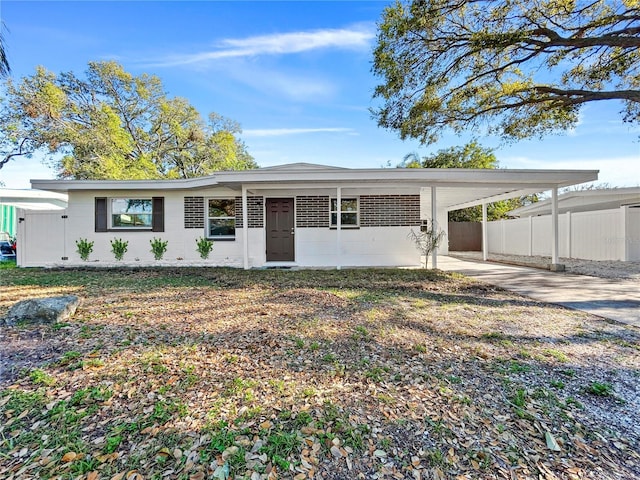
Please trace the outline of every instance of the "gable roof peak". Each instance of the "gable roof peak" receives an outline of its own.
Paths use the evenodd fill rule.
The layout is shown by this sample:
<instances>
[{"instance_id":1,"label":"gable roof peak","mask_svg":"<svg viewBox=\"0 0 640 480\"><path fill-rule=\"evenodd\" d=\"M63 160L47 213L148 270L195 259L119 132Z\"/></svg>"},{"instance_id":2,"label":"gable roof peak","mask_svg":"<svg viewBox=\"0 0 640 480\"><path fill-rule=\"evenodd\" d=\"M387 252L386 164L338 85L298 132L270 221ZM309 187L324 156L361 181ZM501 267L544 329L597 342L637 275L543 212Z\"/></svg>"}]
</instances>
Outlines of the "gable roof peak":
<instances>
[{"instance_id":1,"label":"gable roof peak","mask_svg":"<svg viewBox=\"0 0 640 480\"><path fill-rule=\"evenodd\" d=\"M275 171L279 170L284 171L306 171L329 170L349 170L348 168L317 164L302 162L297 162L295 163L285 164L266 167L263 167L258 170L266 170Z\"/></svg>"}]
</instances>

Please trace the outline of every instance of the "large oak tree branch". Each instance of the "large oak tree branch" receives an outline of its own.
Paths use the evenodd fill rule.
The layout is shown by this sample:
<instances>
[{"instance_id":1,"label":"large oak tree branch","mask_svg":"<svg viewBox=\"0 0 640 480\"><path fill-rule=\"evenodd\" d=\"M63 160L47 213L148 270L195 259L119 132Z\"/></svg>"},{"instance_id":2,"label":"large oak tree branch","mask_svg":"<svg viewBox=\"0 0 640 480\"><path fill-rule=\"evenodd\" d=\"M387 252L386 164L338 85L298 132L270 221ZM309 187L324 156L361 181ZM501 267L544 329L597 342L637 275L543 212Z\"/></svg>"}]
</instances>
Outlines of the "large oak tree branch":
<instances>
[{"instance_id":1,"label":"large oak tree branch","mask_svg":"<svg viewBox=\"0 0 640 480\"><path fill-rule=\"evenodd\" d=\"M399 4L386 10L379 33L373 71L387 82L375 88L375 97L384 99L385 106L374 112L381 126L398 129L403 138L414 137L429 143L436 140L440 131L447 126L459 131L467 126L474 128L480 120L499 125L505 137L520 138L571 127L577 120L578 106L591 101L616 100L624 103L624 120L634 122L640 121L640 91L640 9L628 7L619 0L596 0L586 3L553 4L530 0L510 3L473 0L458 0L455 4L438 0L405 0L409 5Z\"/></svg>"}]
</instances>

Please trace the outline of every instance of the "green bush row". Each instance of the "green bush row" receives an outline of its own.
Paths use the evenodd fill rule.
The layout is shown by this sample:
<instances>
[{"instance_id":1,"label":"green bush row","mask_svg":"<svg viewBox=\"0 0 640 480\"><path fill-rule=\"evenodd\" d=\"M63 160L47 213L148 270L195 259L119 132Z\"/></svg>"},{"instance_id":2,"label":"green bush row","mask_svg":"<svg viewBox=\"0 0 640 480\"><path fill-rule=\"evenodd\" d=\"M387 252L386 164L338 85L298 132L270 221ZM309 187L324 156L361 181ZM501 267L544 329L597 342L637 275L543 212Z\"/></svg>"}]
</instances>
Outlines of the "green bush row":
<instances>
[{"instance_id":1,"label":"green bush row","mask_svg":"<svg viewBox=\"0 0 640 480\"><path fill-rule=\"evenodd\" d=\"M153 253L155 260L161 260L166 252L168 245L168 241L153 237L150 241L151 249L151 253ZM117 238L110 241L111 247L111 251L116 261L122 260L128 249L128 242ZM93 251L94 242L81 238L76 241L77 252L83 261L88 261L89 257ZM202 259L206 260L213 248L213 242L203 237L198 238L200 239L196 239L196 250Z\"/></svg>"}]
</instances>

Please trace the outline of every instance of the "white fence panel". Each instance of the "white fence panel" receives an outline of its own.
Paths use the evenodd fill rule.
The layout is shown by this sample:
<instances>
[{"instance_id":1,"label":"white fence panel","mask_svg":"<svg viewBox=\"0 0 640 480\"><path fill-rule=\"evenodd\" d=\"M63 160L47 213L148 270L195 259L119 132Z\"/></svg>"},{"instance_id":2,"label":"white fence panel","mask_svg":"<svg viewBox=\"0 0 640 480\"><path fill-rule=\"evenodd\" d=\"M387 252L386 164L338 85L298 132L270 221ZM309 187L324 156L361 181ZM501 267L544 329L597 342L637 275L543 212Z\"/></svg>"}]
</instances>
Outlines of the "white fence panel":
<instances>
[{"instance_id":1,"label":"white fence panel","mask_svg":"<svg viewBox=\"0 0 640 480\"><path fill-rule=\"evenodd\" d=\"M533 217L532 222L533 233L532 236L533 239L532 254L535 255L547 256L551 255L551 247L552 243L551 232L551 216L541 216L539 217Z\"/></svg>"},{"instance_id":2,"label":"white fence panel","mask_svg":"<svg viewBox=\"0 0 640 480\"><path fill-rule=\"evenodd\" d=\"M63 263L63 257L67 257L65 237L66 233L66 210L44 211L27 211L21 210L18 215L19 219L17 232L18 252L18 265L23 267L38 266L50 266Z\"/></svg>"},{"instance_id":3,"label":"white fence panel","mask_svg":"<svg viewBox=\"0 0 640 480\"><path fill-rule=\"evenodd\" d=\"M627 258L630 261L640 261L640 208L627 208L627 222L625 228L626 232Z\"/></svg>"},{"instance_id":4,"label":"white fence panel","mask_svg":"<svg viewBox=\"0 0 640 480\"><path fill-rule=\"evenodd\" d=\"M596 260L624 260L624 249L623 228L622 223L623 217L620 209L576 213L572 215L572 257Z\"/></svg>"},{"instance_id":5,"label":"white fence panel","mask_svg":"<svg viewBox=\"0 0 640 480\"><path fill-rule=\"evenodd\" d=\"M496 221L492 222L487 222L487 241L489 248L490 253L504 254L503 247L503 225L506 221Z\"/></svg>"},{"instance_id":6,"label":"white fence panel","mask_svg":"<svg viewBox=\"0 0 640 480\"><path fill-rule=\"evenodd\" d=\"M504 238L505 250L508 250L510 254L521 255L529 255L529 243L530 239L529 226L529 218L522 218L504 222Z\"/></svg>"},{"instance_id":7,"label":"white fence panel","mask_svg":"<svg viewBox=\"0 0 640 480\"><path fill-rule=\"evenodd\" d=\"M640 260L640 209L624 207L610 210L561 214L558 218L558 236L559 256L563 257L596 260L623 260L636 261ZM535 217L488 222L488 253L522 255L528 255L530 250L532 255L541 256L550 256L552 241L551 215Z\"/></svg>"}]
</instances>

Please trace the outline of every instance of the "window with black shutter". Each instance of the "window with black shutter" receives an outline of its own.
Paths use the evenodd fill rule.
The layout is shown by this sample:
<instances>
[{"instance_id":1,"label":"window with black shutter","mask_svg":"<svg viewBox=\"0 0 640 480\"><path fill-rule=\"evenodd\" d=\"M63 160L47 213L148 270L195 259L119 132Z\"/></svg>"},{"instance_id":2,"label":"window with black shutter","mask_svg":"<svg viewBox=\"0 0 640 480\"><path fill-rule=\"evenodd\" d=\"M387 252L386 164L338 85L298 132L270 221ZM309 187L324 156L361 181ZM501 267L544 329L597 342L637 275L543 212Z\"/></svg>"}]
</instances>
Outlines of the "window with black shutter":
<instances>
[{"instance_id":1,"label":"window with black shutter","mask_svg":"<svg viewBox=\"0 0 640 480\"><path fill-rule=\"evenodd\" d=\"M164 197L142 198L113 198L97 197L95 200L95 232L104 232L114 230L136 230L160 232L164 232Z\"/></svg>"}]
</instances>

